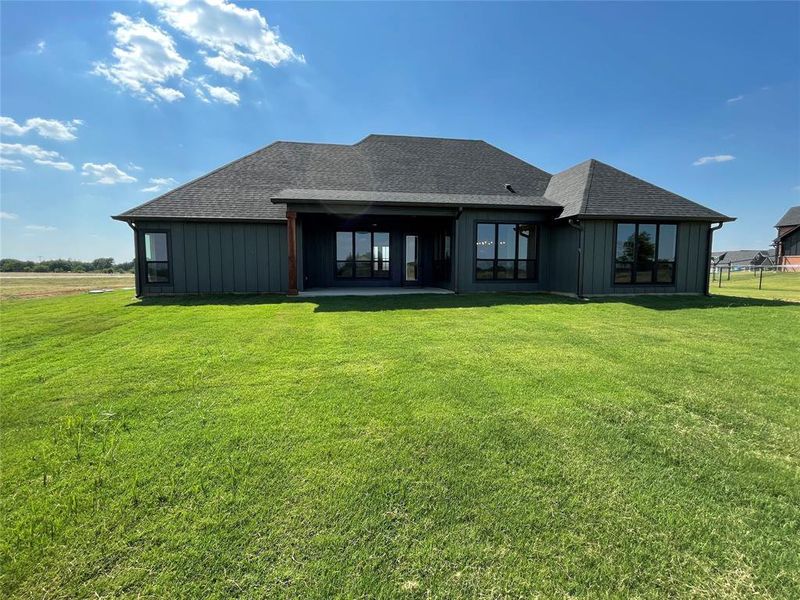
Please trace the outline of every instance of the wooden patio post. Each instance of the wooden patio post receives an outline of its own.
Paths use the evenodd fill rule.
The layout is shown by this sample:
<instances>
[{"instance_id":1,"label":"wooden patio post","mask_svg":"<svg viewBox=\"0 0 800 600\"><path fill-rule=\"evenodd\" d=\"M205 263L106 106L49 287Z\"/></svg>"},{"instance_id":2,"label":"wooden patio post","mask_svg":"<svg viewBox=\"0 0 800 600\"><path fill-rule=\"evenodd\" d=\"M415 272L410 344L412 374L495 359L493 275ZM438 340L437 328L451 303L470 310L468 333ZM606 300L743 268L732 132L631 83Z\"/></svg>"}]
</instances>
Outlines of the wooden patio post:
<instances>
[{"instance_id":1,"label":"wooden patio post","mask_svg":"<svg viewBox=\"0 0 800 600\"><path fill-rule=\"evenodd\" d=\"M298 295L297 278L297 255L296 232L296 213L292 211L287 211L287 229L288 251L288 295Z\"/></svg>"}]
</instances>

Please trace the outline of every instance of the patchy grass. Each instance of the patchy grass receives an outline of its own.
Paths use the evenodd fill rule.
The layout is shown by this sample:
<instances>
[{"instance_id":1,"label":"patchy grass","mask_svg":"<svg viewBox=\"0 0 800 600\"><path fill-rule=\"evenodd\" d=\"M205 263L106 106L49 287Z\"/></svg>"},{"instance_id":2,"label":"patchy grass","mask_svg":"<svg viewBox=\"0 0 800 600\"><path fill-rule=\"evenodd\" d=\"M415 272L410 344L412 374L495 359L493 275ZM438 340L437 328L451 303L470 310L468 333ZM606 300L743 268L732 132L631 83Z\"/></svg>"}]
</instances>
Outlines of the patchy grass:
<instances>
[{"instance_id":1,"label":"patchy grass","mask_svg":"<svg viewBox=\"0 0 800 600\"><path fill-rule=\"evenodd\" d=\"M750 272L732 272L728 280L728 272L723 272L721 286L719 280L710 282L709 291L714 295L786 300L800 302L800 272L778 272L765 270L761 284L763 288L759 290L759 274Z\"/></svg>"},{"instance_id":2,"label":"patchy grass","mask_svg":"<svg viewBox=\"0 0 800 600\"><path fill-rule=\"evenodd\" d=\"M52 273L0 273L0 299L45 297L85 292L90 290L130 288L134 286L134 274Z\"/></svg>"},{"instance_id":3,"label":"patchy grass","mask_svg":"<svg viewBox=\"0 0 800 600\"><path fill-rule=\"evenodd\" d=\"M536 295L423 296L297 300L252 297L133 300L129 291L3 303L1 336L2 516L0 597L143 597L640 597L777 598L800 597L800 416L797 350L800 333L800 305L733 298L655 298L586 302Z\"/></svg>"}]
</instances>

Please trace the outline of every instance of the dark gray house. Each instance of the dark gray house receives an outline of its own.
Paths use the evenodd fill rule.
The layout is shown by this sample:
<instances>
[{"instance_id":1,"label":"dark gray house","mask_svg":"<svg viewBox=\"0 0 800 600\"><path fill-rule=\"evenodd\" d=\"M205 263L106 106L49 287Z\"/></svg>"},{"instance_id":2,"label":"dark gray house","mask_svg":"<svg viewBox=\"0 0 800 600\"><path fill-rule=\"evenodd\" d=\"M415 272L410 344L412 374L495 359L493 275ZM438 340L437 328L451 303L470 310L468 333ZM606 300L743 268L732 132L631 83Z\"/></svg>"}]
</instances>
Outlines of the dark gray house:
<instances>
[{"instance_id":1,"label":"dark gray house","mask_svg":"<svg viewBox=\"0 0 800 600\"><path fill-rule=\"evenodd\" d=\"M795 206L790 208L779 221L775 226L777 228L778 236L774 241L776 252L776 260L777 264L787 267L787 270L800 270L800 206Z\"/></svg>"},{"instance_id":2,"label":"dark gray house","mask_svg":"<svg viewBox=\"0 0 800 600\"><path fill-rule=\"evenodd\" d=\"M733 219L593 159L552 175L483 141L379 135L371 135L353 145L276 142L113 218L129 223L135 234L137 295L227 293L296 293L315 288L381 286L416 286L445 288L457 292L490 291L543 291L579 295L706 292L712 231Z\"/></svg>"}]
</instances>

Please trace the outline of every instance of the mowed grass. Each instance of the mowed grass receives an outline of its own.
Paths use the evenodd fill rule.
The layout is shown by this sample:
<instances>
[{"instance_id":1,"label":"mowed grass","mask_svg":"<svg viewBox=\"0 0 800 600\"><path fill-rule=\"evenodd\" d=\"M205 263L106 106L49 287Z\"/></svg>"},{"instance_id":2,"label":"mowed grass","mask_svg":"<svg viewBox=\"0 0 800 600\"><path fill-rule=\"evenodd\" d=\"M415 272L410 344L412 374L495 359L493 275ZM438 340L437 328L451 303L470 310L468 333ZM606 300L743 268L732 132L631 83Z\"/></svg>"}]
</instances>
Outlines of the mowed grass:
<instances>
[{"instance_id":1,"label":"mowed grass","mask_svg":"<svg viewBox=\"0 0 800 600\"><path fill-rule=\"evenodd\" d=\"M747 272L732 272L729 279L726 270L722 275L721 286L719 280L711 281L709 289L710 293L714 295L786 300L800 302L800 271L795 272L785 271L780 272L765 270L761 279L761 289L759 289L759 273Z\"/></svg>"},{"instance_id":2,"label":"mowed grass","mask_svg":"<svg viewBox=\"0 0 800 600\"><path fill-rule=\"evenodd\" d=\"M135 300L129 292L5 302L2 307L2 516L0 596L39 598L118 597L380 598L623 597L790 598L800 596L800 305L772 301L692 297L583 302L542 295L486 295L302 299L245 297Z\"/></svg>"},{"instance_id":3,"label":"mowed grass","mask_svg":"<svg viewBox=\"0 0 800 600\"><path fill-rule=\"evenodd\" d=\"M89 273L0 273L0 299L25 298L42 297L86 292L90 290L130 288L134 287L134 275L125 273L115 274Z\"/></svg>"}]
</instances>

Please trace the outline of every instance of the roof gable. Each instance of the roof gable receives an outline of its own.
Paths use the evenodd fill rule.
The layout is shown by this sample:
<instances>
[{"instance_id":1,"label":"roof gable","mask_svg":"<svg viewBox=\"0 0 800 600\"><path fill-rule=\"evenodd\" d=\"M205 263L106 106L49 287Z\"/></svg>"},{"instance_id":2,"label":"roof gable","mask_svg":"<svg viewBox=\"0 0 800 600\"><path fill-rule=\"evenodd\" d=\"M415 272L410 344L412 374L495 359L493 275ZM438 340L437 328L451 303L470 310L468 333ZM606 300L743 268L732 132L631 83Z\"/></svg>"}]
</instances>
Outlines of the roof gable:
<instances>
[{"instance_id":1,"label":"roof gable","mask_svg":"<svg viewBox=\"0 0 800 600\"><path fill-rule=\"evenodd\" d=\"M785 227L789 226L800 225L800 206L793 206L795 207L790 207L787 211L775 226L776 227Z\"/></svg>"}]
</instances>

